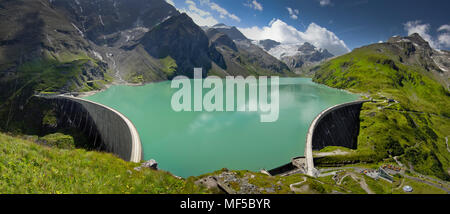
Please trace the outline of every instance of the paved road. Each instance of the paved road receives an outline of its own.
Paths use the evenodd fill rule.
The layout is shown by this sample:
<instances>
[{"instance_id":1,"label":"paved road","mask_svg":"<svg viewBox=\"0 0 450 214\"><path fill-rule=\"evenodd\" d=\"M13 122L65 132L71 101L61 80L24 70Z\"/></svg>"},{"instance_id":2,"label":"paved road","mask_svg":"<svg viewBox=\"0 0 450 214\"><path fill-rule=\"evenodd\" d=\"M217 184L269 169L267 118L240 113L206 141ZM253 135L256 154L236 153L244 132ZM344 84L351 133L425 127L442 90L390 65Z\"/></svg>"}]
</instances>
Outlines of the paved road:
<instances>
[{"instance_id":1,"label":"paved road","mask_svg":"<svg viewBox=\"0 0 450 214\"><path fill-rule=\"evenodd\" d=\"M295 186L303 184L305 181L306 183L307 178L305 176L303 181L291 184L290 185L290 189L295 192L302 192L301 188L297 188L293 186Z\"/></svg>"},{"instance_id":2,"label":"paved road","mask_svg":"<svg viewBox=\"0 0 450 214\"><path fill-rule=\"evenodd\" d=\"M434 181L435 183L422 179L415 177L407 175L403 172L400 174L405 177L416 181L422 183L441 189L450 194L450 190L444 186L447 186L448 188L448 184L444 181L432 178L428 176L422 175L412 170L411 171L411 172L421 177ZM320 175L324 175L318 177L322 177L326 175L330 175L334 172L328 172L331 171L335 171L347 169L352 169L358 172L365 170L364 168L356 167L337 167L333 168L329 168L319 169ZM438 183L440 184L435 184Z\"/></svg>"}]
</instances>

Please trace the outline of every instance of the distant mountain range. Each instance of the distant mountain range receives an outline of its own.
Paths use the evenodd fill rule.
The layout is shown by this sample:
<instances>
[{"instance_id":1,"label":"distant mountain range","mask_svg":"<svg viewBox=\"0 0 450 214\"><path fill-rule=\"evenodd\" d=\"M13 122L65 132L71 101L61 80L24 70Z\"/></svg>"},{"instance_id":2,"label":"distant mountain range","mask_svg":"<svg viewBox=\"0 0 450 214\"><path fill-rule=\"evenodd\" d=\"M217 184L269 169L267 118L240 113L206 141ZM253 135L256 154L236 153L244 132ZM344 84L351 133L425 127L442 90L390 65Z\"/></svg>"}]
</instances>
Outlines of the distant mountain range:
<instances>
[{"instance_id":1,"label":"distant mountain range","mask_svg":"<svg viewBox=\"0 0 450 214\"><path fill-rule=\"evenodd\" d=\"M264 40L256 41L251 40L245 37L236 27L228 26L224 24L218 24L210 28L203 26L203 30L214 29L228 36L232 40L242 44L247 47L254 47L254 45L258 46L269 54L281 61L285 63L290 69L298 74L303 74L310 75L309 70L314 66L325 60L334 56L325 49L318 48L311 44L307 42L298 44L282 44L276 41L268 39Z\"/></svg>"},{"instance_id":2,"label":"distant mountain range","mask_svg":"<svg viewBox=\"0 0 450 214\"><path fill-rule=\"evenodd\" d=\"M265 50L254 44L239 31L236 27L232 27L221 24L210 27L203 27L210 40L212 45L224 56L225 61L228 66L222 71L223 73L218 75L223 76L223 74L234 75L238 75L242 74L249 75L270 75L270 71L275 71L289 76L294 75L287 65L266 52Z\"/></svg>"},{"instance_id":3,"label":"distant mountain range","mask_svg":"<svg viewBox=\"0 0 450 214\"><path fill-rule=\"evenodd\" d=\"M302 44L282 44L273 40L268 39L254 42L256 44L265 49L268 53L287 64L292 70L298 73L307 74L311 67L312 67L327 59L334 57L328 50L316 47L310 43L306 42Z\"/></svg>"}]
</instances>

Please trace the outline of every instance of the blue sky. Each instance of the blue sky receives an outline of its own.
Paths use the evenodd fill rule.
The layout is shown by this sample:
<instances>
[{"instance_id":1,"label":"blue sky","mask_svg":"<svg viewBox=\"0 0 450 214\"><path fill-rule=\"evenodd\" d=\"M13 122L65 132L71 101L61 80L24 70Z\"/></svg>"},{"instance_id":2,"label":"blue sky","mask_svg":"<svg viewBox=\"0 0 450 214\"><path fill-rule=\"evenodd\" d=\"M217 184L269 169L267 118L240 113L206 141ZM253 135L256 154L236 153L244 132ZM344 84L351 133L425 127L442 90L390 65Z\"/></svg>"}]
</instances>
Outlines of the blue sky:
<instances>
[{"instance_id":1,"label":"blue sky","mask_svg":"<svg viewBox=\"0 0 450 214\"><path fill-rule=\"evenodd\" d=\"M282 0L167 0L175 5L181 12L185 12L192 17L198 25L212 25L217 22L238 27L248 37L252 39L263 39L270 38L285 43L303 42L307 41L323 48L331 49L337 54L341 54L347 51L361 46L386 40L393 35L404 35L415 32L419 33L436 48L443 49L450 49L450 1L443 0L416 1L412 0Z\"/></svg>"}]
</instances>

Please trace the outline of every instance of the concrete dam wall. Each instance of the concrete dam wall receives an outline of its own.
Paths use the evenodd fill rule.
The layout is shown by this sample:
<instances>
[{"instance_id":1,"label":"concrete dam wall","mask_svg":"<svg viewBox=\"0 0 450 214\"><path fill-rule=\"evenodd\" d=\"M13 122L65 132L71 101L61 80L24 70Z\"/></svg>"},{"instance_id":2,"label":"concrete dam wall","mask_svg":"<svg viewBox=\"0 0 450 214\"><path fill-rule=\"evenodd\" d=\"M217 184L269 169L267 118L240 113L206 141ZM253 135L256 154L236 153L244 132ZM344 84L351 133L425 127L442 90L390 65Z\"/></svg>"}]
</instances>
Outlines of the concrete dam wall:
<instances>
[{"instance_id":1,"label":"concrete dam wall","mask_svg":"<svg viewBox=\"0 0 450 214\"><path fill-rule=\"evenodd\" d=\"M369 101L356 101L353 102L337 105L327 109L319 114L313 121L308 131L307 136L305 150L305 155L307 163L307 174L311 176L315 175L312 150L320 150L328 146L339 146L352 149L356 149L357 145L357 140L359 133L360 118L360 113L363 103L367 102Z\"/></svg>"},{"instance_id":2,"label":"concrete dam wall","mask_svg":"<svg viewBox=\"0 0 450 214\"><path fill-rule=\"evenodd\" d=\"M56 108L61 116L63 121L68 125L83 131L95 148L114 154L127 161L136 162L140 162L142 158L142 147L138 133L132 122L121 113L111 108L98 103L73 97L65 96L54 96L50 97L44 97L52 103Z\"/></svg>"},{"instance_id":3,"label":"concrete dam wall","mask_svg":"<svg viewBox=\"0 0 450 214\"><path fill-rule=\"evenodd\" d=\"M312 150L320 150L328 146L338 146L345 147L351 149L357 149L357 138L359 134L360 117L360 113L362 106L365 101L357 101L336 106L331 109L322 113L318 117L318 122L314 124L315 126L313 130L312 137Z\"/></svg>"}]
</instances>

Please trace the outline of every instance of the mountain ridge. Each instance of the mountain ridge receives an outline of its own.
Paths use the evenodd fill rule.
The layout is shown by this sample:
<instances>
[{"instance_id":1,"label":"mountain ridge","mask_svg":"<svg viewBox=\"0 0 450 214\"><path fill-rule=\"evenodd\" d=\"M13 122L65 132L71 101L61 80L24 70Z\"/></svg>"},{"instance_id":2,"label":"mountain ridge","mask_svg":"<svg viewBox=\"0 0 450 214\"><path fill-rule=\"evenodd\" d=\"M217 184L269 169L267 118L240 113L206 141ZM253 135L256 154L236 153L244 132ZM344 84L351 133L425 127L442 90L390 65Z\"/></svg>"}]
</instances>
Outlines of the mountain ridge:
<instances>
[{"instance_id":1,"label":"mountain ridge","mask_svg":"<svg viewBox=\"0 0 450 214\"><path fill-rule=\"evenodd\" d=\"M263 48L270 54L280 60L287 64L289 68L299 74L310 76L312 75L311 70L313 67L330 58L335 57L327 49L318 48L311 44L307 42L300 44L284 44L277 42L273 40L267 39L268 40L254 41L254 43Z\"/></svg>"}]
</instances>

